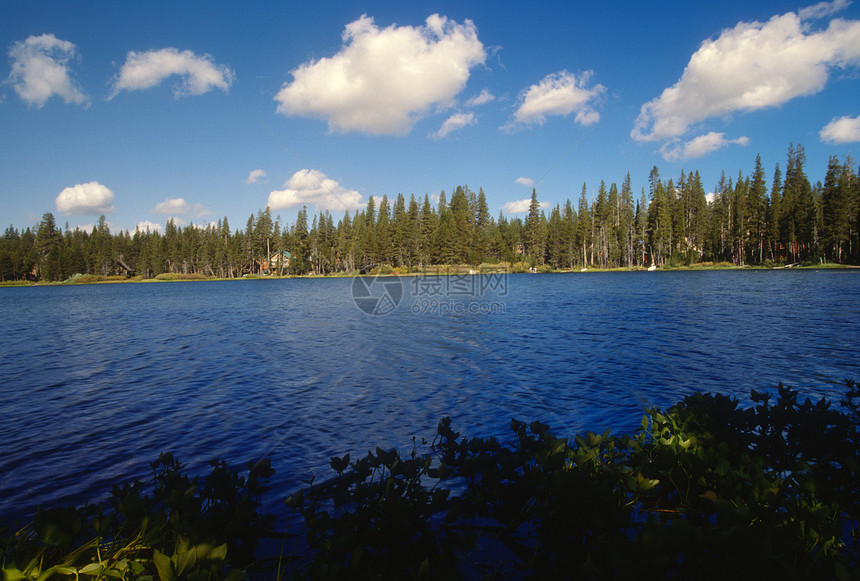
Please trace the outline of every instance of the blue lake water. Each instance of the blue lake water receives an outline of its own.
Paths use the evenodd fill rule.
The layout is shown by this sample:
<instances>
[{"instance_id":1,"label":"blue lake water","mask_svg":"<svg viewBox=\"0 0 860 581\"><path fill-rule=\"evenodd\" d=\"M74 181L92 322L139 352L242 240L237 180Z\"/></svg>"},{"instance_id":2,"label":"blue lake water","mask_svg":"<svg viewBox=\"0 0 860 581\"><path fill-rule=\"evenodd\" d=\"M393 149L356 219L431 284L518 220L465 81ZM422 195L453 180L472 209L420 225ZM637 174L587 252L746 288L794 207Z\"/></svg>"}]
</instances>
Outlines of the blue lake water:
<instances>
[{"instance_id":1,"label":"blue lake water","mask_svg":"<svg viewBox=\"0 0 860 581\"><path fill-rule=\"evenodd\" d=\"M239 465L265 457L272 458L276 502L310 476L329 477L328 458L350 452L354 457L379 446L409 449L412 436L432 438L440 417L451 415L455 429L471 436L508 436L510 418L545 421L559 434L635 429L646 406L668 406L694 391L722 392L746 401L750 389L769 389L784 381L812 397L840 398L842 378L860 377L860 271L763 271L586 273L438 279L377 279L357 288L351 279L304 279L50 287L0 288L0 412L0 520L25 517L39 504L74 503L103 496L113 484L148 475L148 462L169 449L193 471L205 472L205 462L218 457Z\"/></svg>"}]
</instances>

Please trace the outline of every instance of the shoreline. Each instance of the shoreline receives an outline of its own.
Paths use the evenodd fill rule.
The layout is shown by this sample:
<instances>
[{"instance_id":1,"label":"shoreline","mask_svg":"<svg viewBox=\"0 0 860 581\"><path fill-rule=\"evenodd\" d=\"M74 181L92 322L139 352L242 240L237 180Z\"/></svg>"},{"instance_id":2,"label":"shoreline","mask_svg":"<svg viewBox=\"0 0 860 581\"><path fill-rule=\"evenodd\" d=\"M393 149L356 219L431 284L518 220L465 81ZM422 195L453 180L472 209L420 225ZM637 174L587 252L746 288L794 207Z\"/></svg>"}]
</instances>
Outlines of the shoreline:
<instances>
[{"instance_id":1,"label":"shoreline","mask_svg":"<svg viewBox=\"0 0 860 581\"><path fill-rule=\"evenodd\" d=\"M192 274L185 275L177 273L150 278L139 276L127 278L120 275L105 276L101 275L84 275L61 281L1 281L0 287L71 286L106 284L193 282L236 281L302 279L371 277L380 276L436 276L490 274L530 274L528 270L517 269L512 271L509 265L503 264L487 265L483 268L464 265L443 265L427 267L419 270L403 272L393 269L384 273L335 273L324 275L248 275L236 278L223 278ZM696 265L669 267L660 267L656 271L674 272L681 271L775 270L843 270L860 269L858 265L828 263L815 265L791 265L777 266L755 265L734 265L726 263L701 263ZM647 272L645 267L623 267L619 268L590 268L578 270L570 269L541 269L531 274L578 274L624 272Z\"/></svg>"}]
</instances>

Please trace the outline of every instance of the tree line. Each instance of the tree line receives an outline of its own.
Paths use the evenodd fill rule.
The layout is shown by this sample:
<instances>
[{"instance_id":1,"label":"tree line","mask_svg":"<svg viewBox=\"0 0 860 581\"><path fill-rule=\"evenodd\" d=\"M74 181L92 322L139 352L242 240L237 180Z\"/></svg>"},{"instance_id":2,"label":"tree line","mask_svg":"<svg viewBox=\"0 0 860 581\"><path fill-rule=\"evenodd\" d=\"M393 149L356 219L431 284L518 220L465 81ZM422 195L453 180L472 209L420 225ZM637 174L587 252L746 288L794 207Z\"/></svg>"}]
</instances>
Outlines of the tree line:
<instances>
[{"instance_id":1,"label":"tree line","mask_svg":"<svg viewBox=\"0 0 860 581\"><path fill-rule=\"evenodd\" d=\"M483 188L476 193L467 186L456 186L449 199L444 190L435 204L428 197L370 197L365 208L342 217L336 224L329 210L311 216L303 206L293 224L284 224L267 208L249 216L244 229L232 230L226 217L206 226L179 226L171 218L163 231L111 232L103 215L92 230L59 228L52 213L45 213L39 224L22 232L10 226L0 240L0 280L63 281L77 274L155 277L165 273L232 278L250 274L318 274L372 272L388 268L403 271L435 265L506 263L545 269L568 269L690 265L702 262L729 262L737 265L779 263L860 263L860 173L851 157L830 157L823 183L811 184L805 172L806 158L802 145L789 145L784 173L778 163L768 180L759 155L749 176L740 172L735 180L723 173L712 196L707 196L698 171L663 180L656 165L650 172L647 188L634 197L629 171L619 186L602 182L594 193L584 183L576 205L570 200L545 210L533 189L528 213L523 217L491 216Z\"/></svg>"}]
</instances>

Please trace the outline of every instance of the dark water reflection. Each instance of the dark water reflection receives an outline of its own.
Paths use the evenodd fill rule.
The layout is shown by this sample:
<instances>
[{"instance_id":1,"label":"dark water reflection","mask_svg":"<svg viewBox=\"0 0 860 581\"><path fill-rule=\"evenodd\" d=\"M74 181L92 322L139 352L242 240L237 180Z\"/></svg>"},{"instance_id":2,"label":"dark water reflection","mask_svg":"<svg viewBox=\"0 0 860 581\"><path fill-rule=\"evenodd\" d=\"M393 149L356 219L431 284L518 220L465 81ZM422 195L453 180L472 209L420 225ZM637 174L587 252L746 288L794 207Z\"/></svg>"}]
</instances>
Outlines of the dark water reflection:
<instances>
[{"instance_id":1,"label":"dark water reflection","mask_svg":"<svg viewBox=\"0 0 860 581\"><path fill-rule=\"evenodd\" d=\"M147 462L170 449L194 471L216 456L239 464L269 455L277 472L278 499L314 473L328 477L327 458L349 452L359 454L378 445L408 447L413 436L432 438L438 419L450 414L457 429L471 435L506 435L510 418L543 420L559 433L635 429L645 406L666 406L697 390L717 391L746 399L750 388L765 389L784 381L809 395L839 397L841 379L860 376L860 271L735 271L729 272L622 273L510 276L503 295L476 297L504 309L496 313L421 313L408 281L400 308L387 316L367 316L352 303L350 279L277 280L0 289L3 430L0 439L0 515L20 517L39 503L74 502L102 495L112 484L148 474Z\"/></svg>"}]
</instances>

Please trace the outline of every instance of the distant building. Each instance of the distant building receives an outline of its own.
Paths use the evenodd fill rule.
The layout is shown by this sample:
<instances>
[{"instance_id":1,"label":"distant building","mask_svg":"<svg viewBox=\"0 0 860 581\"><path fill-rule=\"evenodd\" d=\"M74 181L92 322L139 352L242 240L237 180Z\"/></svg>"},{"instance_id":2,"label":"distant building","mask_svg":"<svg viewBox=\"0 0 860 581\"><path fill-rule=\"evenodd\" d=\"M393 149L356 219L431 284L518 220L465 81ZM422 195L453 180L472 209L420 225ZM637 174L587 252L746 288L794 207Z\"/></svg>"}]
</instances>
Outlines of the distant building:
<instances>
[{"instance_id":1,"label":"distant building","mask_svg":"<svg viewBox=\"0 0 860 581\"><path fill-rule=\"evenodd\" d=\"M261 269L264 274L271 274L275 272L289 268L292 258L293 258L291 253L287 251L283 251L282 253L275 253L270 256L268 260L261 262Z\"/></svg>"}]
</instances>

